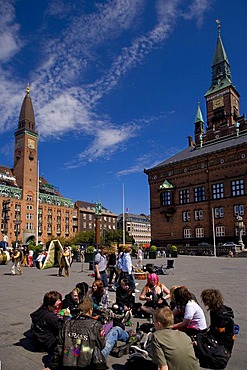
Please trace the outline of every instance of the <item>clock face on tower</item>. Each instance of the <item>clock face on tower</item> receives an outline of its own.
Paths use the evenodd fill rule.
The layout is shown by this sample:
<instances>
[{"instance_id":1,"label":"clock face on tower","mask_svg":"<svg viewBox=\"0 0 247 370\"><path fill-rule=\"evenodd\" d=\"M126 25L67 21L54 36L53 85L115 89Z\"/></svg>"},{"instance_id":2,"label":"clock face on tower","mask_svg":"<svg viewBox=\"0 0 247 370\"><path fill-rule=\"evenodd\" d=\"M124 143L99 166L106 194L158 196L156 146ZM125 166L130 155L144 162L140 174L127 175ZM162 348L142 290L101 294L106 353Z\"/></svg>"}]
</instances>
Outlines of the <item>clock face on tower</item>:
<instances>
[{"instance_id":1,"label":"clock face on tower","mask_svg":"<svg viewBox=\"0 0 247 370\"><path fill-rule=\"evenodd\" d=\"M35 141L32 139L28 138L28 148L33 149L35 149Z\"/></svg>"},{"instance_id":2,"label":"clock face on tower","mask_svg":"<svg viewBox=\"0 0 247 370\"><path fill-rule=\"evenodd\" d=\"M213 100L213 109L216 109L224 106L224 100L223 96L218 98L217 98Z\"/></svg>"}]
</instances>

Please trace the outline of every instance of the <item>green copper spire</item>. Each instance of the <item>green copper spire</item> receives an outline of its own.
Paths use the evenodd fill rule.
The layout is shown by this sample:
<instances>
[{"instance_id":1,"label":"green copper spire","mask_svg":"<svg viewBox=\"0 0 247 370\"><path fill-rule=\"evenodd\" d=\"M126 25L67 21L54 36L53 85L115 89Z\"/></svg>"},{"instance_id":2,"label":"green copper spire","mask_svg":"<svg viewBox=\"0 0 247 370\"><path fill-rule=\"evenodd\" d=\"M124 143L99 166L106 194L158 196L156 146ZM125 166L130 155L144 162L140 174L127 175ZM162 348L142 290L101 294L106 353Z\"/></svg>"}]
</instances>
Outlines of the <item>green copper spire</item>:
<instances>
[{"instance_id":1,"label":"green copper spire","mask_svg":"<svg viewBox=\"0 0 247 370\"><path fill-rule=\"evenodd\" d=\"M203 117L202 114L200 107L200 103L198 101L198 105L196 114L194 123L202 122L204 123Z\"/></svg>"},{"instance_id":2,"label":"green copper spire","mask_svg":"<svg viewBox=\"0 0 247 370\"><path fill-rule=\"evenodd\" d=\"M217 20L218 26L218 35L216 47L214 53L212 65L212 83L210 89L206 92L205 96L213 92L215 92L231 85L232 85L230 66L226 52L224 48L222 40L220 34L220 22L221 21Z\"/></svg>"}]
</instances>

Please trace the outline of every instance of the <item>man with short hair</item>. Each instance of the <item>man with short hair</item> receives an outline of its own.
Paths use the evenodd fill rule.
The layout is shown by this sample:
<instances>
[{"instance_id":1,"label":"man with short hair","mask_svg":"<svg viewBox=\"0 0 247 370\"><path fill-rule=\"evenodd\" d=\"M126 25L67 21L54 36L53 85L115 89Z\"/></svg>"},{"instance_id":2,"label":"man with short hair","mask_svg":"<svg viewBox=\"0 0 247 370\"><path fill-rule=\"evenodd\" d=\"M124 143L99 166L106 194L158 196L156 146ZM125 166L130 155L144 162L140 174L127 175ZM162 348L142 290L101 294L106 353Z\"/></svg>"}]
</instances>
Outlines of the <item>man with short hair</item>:
<instances>
[{"instance_id":1,"label":"man with short hair","mask_svg":"<svg viewBox=\"0 0 247 370\"><path fill-rule=\"evenodd\" d=\"M106 271L107 267L107 258L106 254L107 252L106 247L102 246L100 246L100 248L97 253L96 253L94 258L95 272L95 279L97 280L101 280L103 283L104 287L108 289L108 280Z\"/></svg>"},{"instance_id":2,"label":"man with short hair","mask_svg":"<svg viewBox=\"0 0 247 370\"><path fill-rule=\"evenodd\" d=\"M158 366L158 370L200 370L198 359L196 359L191 338L184 333L178 330L173 330L174 318L172 311L167 307L156 310L153 315L155 330L156 330L153 334L151 342L152 354L152 359Z\"/></svg>"}]
</instances>

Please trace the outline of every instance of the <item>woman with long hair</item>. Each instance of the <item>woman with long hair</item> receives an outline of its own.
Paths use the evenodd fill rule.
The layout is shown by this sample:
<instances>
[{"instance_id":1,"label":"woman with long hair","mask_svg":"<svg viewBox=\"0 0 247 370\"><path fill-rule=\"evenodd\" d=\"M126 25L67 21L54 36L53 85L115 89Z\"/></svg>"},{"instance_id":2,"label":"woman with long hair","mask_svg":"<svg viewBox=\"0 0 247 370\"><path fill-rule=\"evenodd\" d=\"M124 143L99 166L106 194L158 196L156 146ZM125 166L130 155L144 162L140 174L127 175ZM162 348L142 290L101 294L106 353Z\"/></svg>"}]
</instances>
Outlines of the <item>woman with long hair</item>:
<instances>
[{"instance_id":1,"label":"woman with long hair","mask_svg":"<svg viewBox=\"0 0 247 370\"><path fill-rule=\"evenodd\" d=\"M98 313L102 311L107 308L109 303L108 299L108 295L105 289L103 282L101 280L97 280L93 282L92 287L88 294L91 299L92 299L93 303L93 311L94 313Z\"/></svg>"},{"instance_id":2,"label":"woman with long hair","mask_svg":"<svg viewBox=\"0 0 247 370\"><path fill-rule=\"evenodd\" d=\"M180 286L174 290L174 296L176 307L173 311L174 316L181 314L183 318L181 322L174 324L173 328L178 329L184 331L189 335L193 335L199 332L199 331L203 331L207 328L206 321L204 313L202 309L197 302L196 298L193 293L190 292L186 286Z\"/></svg>"},{"instance_id":3,"label":"woman with long hair","mask_svg":"<svg viewBox=\"0 0 247 370\"><path fill-rule=\"evenodd\" d=\"M159 281L158 275L154 273L152 273L148 276L147 281L147 283L143 288L140 294L139 299L147 302L141 306L141 311L145 312L143 313L153 314L156 309L163 307L168 305L166 300L171 297L170 296L170 292L168 288L163 284L162 285Z\"/></svg>"}]
</instances>

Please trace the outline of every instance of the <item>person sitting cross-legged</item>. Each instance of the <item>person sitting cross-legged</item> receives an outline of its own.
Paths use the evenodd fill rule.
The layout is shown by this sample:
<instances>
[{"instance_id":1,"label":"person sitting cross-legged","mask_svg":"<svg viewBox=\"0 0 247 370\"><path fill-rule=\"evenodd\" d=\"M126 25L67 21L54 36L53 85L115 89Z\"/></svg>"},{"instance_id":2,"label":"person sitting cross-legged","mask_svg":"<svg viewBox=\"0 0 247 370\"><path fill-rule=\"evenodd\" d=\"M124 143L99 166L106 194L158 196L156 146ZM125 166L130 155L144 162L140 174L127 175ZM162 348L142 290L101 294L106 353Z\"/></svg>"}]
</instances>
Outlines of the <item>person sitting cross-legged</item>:
<instances>
[{"instance_id":1,"label":"person sitting cross-legged","mask_svg":"<svg viewBox=\"0 0 247 370\"><path fill-rule=\"evenodd\" d=\"M154 321L155 331L152 335L151 344L152 361L158 365L158 370L175 370L179 369L188 370L200 370L198 358L196 359L191 339L184 333L178 330L173 330L174 317L172 312L168 306L154 311L153 317Z\"/></svg>"}]
</instances>

